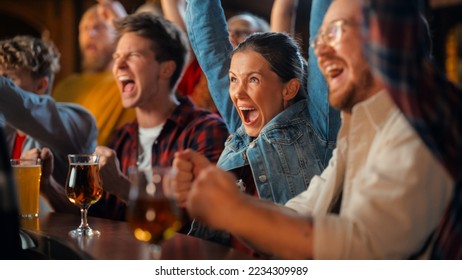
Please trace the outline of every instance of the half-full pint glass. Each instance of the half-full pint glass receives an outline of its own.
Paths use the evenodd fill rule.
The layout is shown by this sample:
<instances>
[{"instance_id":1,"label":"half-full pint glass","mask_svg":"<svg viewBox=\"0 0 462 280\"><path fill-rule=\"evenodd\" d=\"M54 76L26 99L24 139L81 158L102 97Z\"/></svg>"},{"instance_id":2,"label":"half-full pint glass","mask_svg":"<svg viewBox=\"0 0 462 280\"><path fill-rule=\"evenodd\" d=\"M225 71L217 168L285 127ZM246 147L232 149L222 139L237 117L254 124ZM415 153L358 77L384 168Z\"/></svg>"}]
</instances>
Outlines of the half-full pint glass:
<instances>
[{"instance_id":1,"label":"half-full pint glass","mask_svg":"<svg viewBox=\"0 0 462 280\"><path fill-rule=\"evenodd\" d=\"M13 168L17 189L19 205L19 213L22 218L31 218L38 217L39 209L39 197L40 187L41 167L39 158L35 160L29 159L11 159L10 161Z\"/></svg>"}]
</instances>

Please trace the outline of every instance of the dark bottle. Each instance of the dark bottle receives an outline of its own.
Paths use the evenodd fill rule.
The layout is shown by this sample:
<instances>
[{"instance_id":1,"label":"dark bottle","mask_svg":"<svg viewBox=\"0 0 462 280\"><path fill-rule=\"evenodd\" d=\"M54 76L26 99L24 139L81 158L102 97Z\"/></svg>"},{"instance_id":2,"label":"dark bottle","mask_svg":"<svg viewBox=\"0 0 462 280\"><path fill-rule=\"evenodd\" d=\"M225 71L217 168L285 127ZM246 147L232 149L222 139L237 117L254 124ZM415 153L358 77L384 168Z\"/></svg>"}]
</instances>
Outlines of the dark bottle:
<instances>
[{"instance_id":1,"label":"dark bottle","mask_svg":"<svg viewBox=\"0 0 462 280\"><path fill-rule=\"evenodd\" d=\"M18 203L17 204L16 190L12 174L12 169L9 162L9 153L6 144L3 130L0 126L0 225L2 225L0 231L0 259L19 259L23 257L22 255L21 242L19 232Z\"/></svg>"}]
</instances>

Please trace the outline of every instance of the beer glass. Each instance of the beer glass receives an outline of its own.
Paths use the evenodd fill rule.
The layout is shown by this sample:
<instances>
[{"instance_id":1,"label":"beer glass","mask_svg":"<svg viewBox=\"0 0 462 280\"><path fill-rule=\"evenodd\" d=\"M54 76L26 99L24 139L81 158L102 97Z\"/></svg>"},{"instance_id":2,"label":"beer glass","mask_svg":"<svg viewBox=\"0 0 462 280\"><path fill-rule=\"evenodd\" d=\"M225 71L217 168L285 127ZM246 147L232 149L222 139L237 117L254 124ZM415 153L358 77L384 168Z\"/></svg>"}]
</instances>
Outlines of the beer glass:
<instances>
[{"instance_id":1,"label":"beer glass","mask_svg":"<svg viewBox=\"0 0 462 280\"><path fill-rule=\"evenodd\" d=\"M81 154L68 154L69 166L65 188L66 195L71 202L80 208L81 216L81 222L78 228L69 232L70 237L89 236L99 236L101 232L91 229L87 221L87 212L89 207L100 199L103 191L102 184L99 172L99 155Z\"/></svg>"},{"instance_id":2,"label":"beer glass","mask_svg":"<svg viewBox=\"0 0 462 280\"><path fill-rule=\"evenodd\" d=\"M34 218L38 217L39 209L39 200L40 186L41 168L40 159L10 159L11 167L12 165L18 192L17 190L19 201L19 213L21 218Z\"/></svg>"},{"instance_id":3,"label":"beer glass","mask_svg":"<svg viewBox=\"0 0 462 280\"><path fill-rule=\"evenodd\" d=\"M127 219L132 229L136 239L148 243L150 247L151 258L160 259L161 255L161 244L163 241L171 238L181 226L181 213L175 202L169 193L170 183L174 172L172 168L158 167L143 170L135 168L129 168L129 176L131 183L129 194L128 208L127 213Z\"/></svg>"}]
</instances>

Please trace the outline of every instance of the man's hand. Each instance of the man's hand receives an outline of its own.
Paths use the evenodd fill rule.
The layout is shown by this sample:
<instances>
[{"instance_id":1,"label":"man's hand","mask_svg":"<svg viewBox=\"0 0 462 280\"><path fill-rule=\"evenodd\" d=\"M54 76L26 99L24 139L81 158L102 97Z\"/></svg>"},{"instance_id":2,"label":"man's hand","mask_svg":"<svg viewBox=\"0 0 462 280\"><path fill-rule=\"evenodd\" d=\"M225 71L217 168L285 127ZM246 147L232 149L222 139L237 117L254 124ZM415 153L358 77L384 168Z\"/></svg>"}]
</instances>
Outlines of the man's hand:
<instances>
[{"instance_id":1,"label":"man's hand","mask_svg":"<svg viewBox=\"0 0 462 280\"><path fill-rule=\"evenodd\" d=\"M176 171L174 178L171 185L172 189L172 193L179 207L185 208L187 199L191 188L192 183L194 179L200 172L202 170L208 166L213 165L205 156L190 149L187 150L175 153L175 157L173 163L173 167Z\"/></svg>"},{"instance_id":2,"label":"man's hand","mask_svg":"<svg viewBox=\"0 0 462 280\"><path fill-rule=\"evenodd\" d=\"M37 148L36 148L26 151L22 153L21 158L28 159L40 159L42 168L41 172L42 172L41 180L49 180L52 174L54 167L54 158L52 153L50 149L45 147L41 149Z\"/></svg>"},{"instance_id":3,"label":"man's hand","mask_svg":"<svg viewBox=\"0 0 462 280\"><path fill-rule=\"evenodd\" d=\"M118 20L127 16L127 13L125 9L122 4L118 1L108 0L98 0L97 12L100 17L104 19L107 23L112 24L114 20Z\"/></svg>"},{"instance_id":4,"label":"man's hand","mask_svg":"<svg viewBox=\"0 0 462 280\"><path fill-rule=\"evenodd\" d=\"M211 227L226 230L228 223L232 221L233 217L233 212L240 207L245 199L245 194L241 193L236 186L236 179L233 174L222 170L214 166L209 166L202 171L197 177L194 182L186 203L188 212L191 216Z\"/></svg>"},{"instance_id":5,"label":"man's hand","mask_svg":"<svg viewBox=\"0 0 462 280\"><path fill-rule=\"evenodd\" d=\"M99 163L100 173L102 180L104 190L119 197L121 199L126 202L128 200L128 196L130 185L128 178L124 175L120 169L120 164L115 151L107 147L103 146L97 146L94 153L95 154L99 155Z\"/></svg>"}]
</instances>

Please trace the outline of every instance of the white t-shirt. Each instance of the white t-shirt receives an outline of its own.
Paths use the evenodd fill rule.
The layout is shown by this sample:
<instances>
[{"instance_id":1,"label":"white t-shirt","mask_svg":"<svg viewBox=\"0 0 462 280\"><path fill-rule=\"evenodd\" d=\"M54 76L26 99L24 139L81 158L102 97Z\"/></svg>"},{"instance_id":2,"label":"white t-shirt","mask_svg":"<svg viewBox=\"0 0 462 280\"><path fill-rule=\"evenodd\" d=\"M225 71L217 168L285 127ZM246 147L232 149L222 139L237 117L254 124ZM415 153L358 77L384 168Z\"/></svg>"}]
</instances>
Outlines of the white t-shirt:
<instances>
[{"instance_id":1,"label":"white t-shirt","mask_svg":"<svg viewBox=\"0 0 462 280\"><path fill-rule=\"evenodd\" d=\"M140 145L138 153L138 169L147 169L151 167L152 153L152 147L159 135L165 123L162 124L155 127L149 128L143 128L139 127L139 134L138 136L140 141Z\"/></svg>"}]
</instances>

